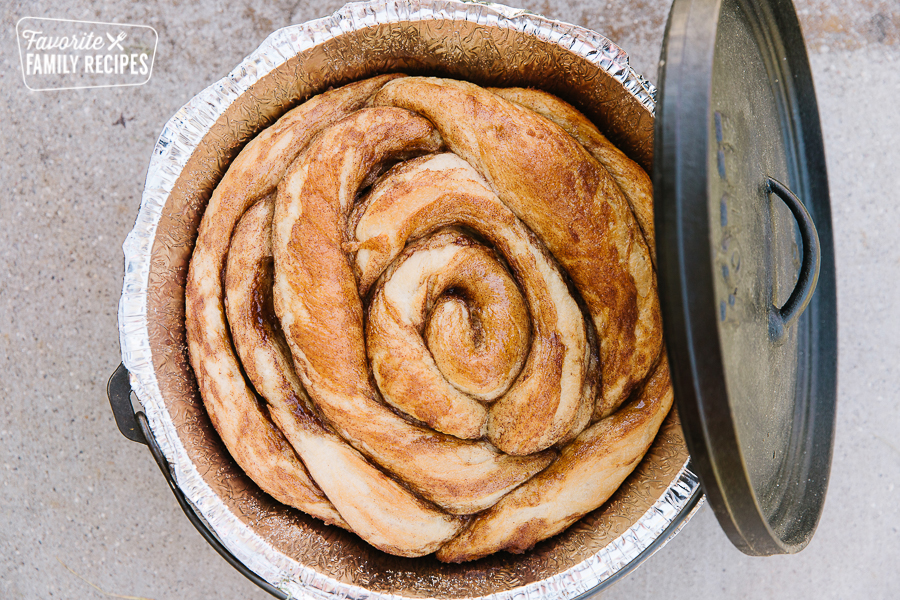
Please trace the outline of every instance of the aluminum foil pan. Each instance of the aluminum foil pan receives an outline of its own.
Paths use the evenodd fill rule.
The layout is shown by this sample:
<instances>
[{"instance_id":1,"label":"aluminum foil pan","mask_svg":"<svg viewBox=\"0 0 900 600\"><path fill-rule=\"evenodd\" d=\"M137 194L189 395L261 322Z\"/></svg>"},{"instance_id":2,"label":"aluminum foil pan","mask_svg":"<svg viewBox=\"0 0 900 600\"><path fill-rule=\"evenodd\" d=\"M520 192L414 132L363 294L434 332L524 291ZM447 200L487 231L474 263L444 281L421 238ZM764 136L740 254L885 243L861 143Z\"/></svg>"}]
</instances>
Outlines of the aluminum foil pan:
<instances>
[{"instance_id":1,"label":"aluminum foil pan","mask_svg":"<svg viewBox=\"0 0 900 600\"><path fill-rule=\"evenodd\" d=\"M445 565L431 558L407 559L382 554L349 533L327 526L271 499L246 477L228 455L207 418L188 360L184 324L184 284L196 230L209 196L233 157L249 139L292 107L327 88L384 72L440 75L467 79L483 85L541 87L578 105L625 152L648 169L651 163L655 88L631 69L625 52L595 32L499 5L451 0L376 0L346 6L332 16L276 31L236 69L189 101L166 125L153 151L136 226L125 241L125 281L118 312L123 360L154 435L185 495L227 548L249 568L293 598L480 598L503 599L573 598L603 587L641 562L674 535L699 505L700 485L691 470L676 410L671 413L643 462L604 506L524 555L499 554L462 565Z\"/></svg>"}]
</instances>

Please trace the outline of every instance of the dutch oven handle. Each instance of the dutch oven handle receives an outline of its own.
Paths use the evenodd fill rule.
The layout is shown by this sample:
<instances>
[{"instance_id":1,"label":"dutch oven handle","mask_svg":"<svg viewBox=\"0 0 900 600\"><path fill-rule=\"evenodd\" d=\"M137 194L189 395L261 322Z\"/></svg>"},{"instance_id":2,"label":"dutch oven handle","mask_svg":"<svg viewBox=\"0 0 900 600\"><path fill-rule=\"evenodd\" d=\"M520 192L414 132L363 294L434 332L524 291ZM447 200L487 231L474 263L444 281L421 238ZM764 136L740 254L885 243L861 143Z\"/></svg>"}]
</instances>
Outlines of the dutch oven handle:
<instances>
[{"instance_id":1,"label":"dutch oven handle","mask_svg":"<svg viewBox=\"0 0 900 600\"><path fill-rule=\"evenodd\" d=\"M123 436L130 440L147 445L178 503L189 520L208 543L233 567L255 584L272 595L283 600L288 600L289 596L258 576L232 554L221 542L215 534L194 510L184 494L176 484L171 468L155 440L143 411L135 411L131 399L131 386L127 370L121 362L108 381L107 391L108 397L116 423Z\"/></svg>"},{"instance_id":2,"label":"dutch oven handle","mask_svg":"<svg viewBox=\"0 0 900 600\"><path fill-rule=\"evenodd\" d=\"M127 370L121 362L108 381L107 388L107 393L115 421L122 435L132 441L149 445L138 423L131 399L132 390Z\"/></svg>"}]
</instances>

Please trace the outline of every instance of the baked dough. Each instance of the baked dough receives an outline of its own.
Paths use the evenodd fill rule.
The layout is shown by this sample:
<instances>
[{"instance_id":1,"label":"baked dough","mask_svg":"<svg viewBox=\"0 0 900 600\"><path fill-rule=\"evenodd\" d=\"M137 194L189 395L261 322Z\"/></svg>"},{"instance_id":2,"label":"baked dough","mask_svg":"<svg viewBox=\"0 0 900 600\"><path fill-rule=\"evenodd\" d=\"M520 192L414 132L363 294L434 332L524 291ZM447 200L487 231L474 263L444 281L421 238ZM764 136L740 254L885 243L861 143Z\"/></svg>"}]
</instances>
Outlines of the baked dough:
<instances>
[{"instance_id":1,"label":"baked dough","mask_svg":"<svg viewBox=\"0 0 900 600\"><path fill-rule=\"evenodd\" d=\"M371 169L399 152L439 150L440 140L428 120L402 109L381 107L360 110L321 134L290 170L279 187L273 227L273 247L276 264L274 291L275 306L304 386L326 418L344 438L431 501L455 514L471 514L493 505L502 496L547 466L554 457L549 451L521 457L505 455L484 442L466 442L405 421L381 403L366 360L362 305L350 263L343 249L343 233L356 194Z\"/></svg>"},{"instance_id":2,"label":"baked dough","mask_svg":"<svg viewBox=\"0 0 900 600\"><path fill-rule=\"evenodd\" d=\"M186 288L188 342L194 371L211 420L238 464L270 495L326 522L350 529L379 549L404 557L435 553L443 561L469 561L503 549L520 553L603 504L644 456L671 404L672 394L662 340L653 256L652 193L647 176L574 108L547 93L522 89L490 90L455 80L385 75L346 86L309 99L249 142L214 191L201 223Z\"/></svg>"},{"instance_id":3,"label":"baked dough","mask_svg":"<svg viewBox=\"0 0 900 600\"><path fill-rule=\"evenodd\" d=\"M556 96L540 90L521 88L487 88L492 92L501 97L527 108L559 125L590 153L609 173L620 189L627 200L639 224L646 242L655 261L656 249L653 210L653 190L650 178L646 172L606 138L589 119L576 109Z\"/></svg>"},{"instance_id":4,"label":"baked dough","mask_svg":"<svg viewBox=\"0 0 900 600\"><path fill-rule=\"evenodd\" d=\"M571 136L553 122L469 82L430 78L400 78L388 83L375 97L374 104L403 107L432 121L449 149L467 162L485 178L500 198L543 242L573 280L589 310L600 341L603 406L611 411L623 402L656 362L662 347L662 326L654 272L650 254L630 207L610 174Z\"/></svg>"},{"instance_id":5,"label":"baked dough","mask_svg":"<svg viewBox=\"0 0 900 600\"><path fill-rule=\"evenodd\" d=\"M460 562L476 559L501 550L522 553L538 542L560 532L605 502L637 465L652 442L673 401L667 361L663 357L635 399L612 416L595 423L564 448L559 459L551 466L506 496L499 502L476 517L461 534L442 547L436 556L443 562Z\"/></svg>"},{"instance_id":6,"label":"baked dough","mask_svg":"<svg viewBox=\"0 0 900 600\"><path fill-rule=\"evenodd\" d=\"M272 288L274 269L270 233L275 197L269 196L252 207L242 218L233 237L228 259L226 282L228 316L235 345L248 378L267 401L271 417L309 468L315 482L333 502L349 528L379 549L402 556L413 557L432 553L456 534L464 522L427 504L373 465L331 430L316 413L293 369L289 351L273 309Z\"/></svg>"},{"instance_id":7,"label":"baked dough","mask_svg":"<svg viewBox=\"0 0 900 600\"><path fill-rule=\"evenodd\" d=\"M490 441L505 453L520 455L530 454L568 440L585 427L593 410L598 372L590 372L589 348L582 314L554 260L538 240L488 186L487 182L467 163L453 154L439 154L406 163L390 173L375 187L361 207L363 213L355 227L358 267L363 288L382 273L399 254L409 240L423 237L451 224L466 226L486 238L504 258L520 283L531 314L532 331L530 352L517 379L486 415L485 433ZM418 373L418 363L411 362L405 373ZM372 310L381 309L381 297L376 295ZM376 314L369 321L379 326L382 319Z\"/></svg>"},{"instance_id":8,"label":"baked dough","mask_svg":"<svg viewBox=\"0 0 900 600\"><path fill-rule=\"evenodd\" d=\"M223 274L228 249L235 226L246 209L273 192L288 167L316 134L338 120L362 107L383 84L396 76L387 75L360 82L317 96L289 112L250 142L234 161L211 196L199 228L186 283L186 330L191 362L206 409L214 426L237 463L262 489L281 502L300 509L328 523L343 524L343 520L310 478L302 462L259 404L256 394L246 381L234 353L225 314Z\"/></svg>"}]
</instances>

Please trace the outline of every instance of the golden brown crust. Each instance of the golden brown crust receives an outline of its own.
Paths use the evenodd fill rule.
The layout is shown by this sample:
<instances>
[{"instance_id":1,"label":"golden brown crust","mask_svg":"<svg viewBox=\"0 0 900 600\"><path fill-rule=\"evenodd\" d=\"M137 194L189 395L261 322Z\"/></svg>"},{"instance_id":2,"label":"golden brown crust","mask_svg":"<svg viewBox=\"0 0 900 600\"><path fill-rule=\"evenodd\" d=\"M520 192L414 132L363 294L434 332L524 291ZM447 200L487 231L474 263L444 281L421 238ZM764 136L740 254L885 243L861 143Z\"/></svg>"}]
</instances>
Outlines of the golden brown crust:
<instances>
[{"instance_id":1,"label":"golden brown crust","mask_svg":"<svg viewBox=\"0 0 900 600\"><path fill-rule=\"evenodd\" d=\"M612 178L581 145L555 123L468 82L431 78L406 78L387 83L373 100L376 105L403 107L416 112L432 121L450 150L471 164L486 179L504 203L541 239L574 281L591 314L600 339L602 367L602 402L608 406L618 406L645 376L658 357L662 344L661 320L656 289L656 279L648 249L628 205Z\"/></svg>"},{"instance_id":2,"label":"golden brown crust","mask_svg":"<svg viewBox=\"0 0 900 600\"><path fill-rule=\"evenodd\" d=\"M332 521L358 534L375 547L400 556L414 557L431 553L458 532L463 522L427 504L372 465L359 453L333 432L316 414L293 369L289 350L284 340L272 306L272 276L271 225L275 199L270 196L247 211L238 224L229 252L226 285L228 315L235 346L248 377L268 402L273 419L308 467L314 480L325 492L319 494L332 513L340 512ZM320 506L309 504L297 507L316 516L322 513ZM334 499L335 508L327 501L326 496Z\"/></svg>"},{"instance_id":3,"label":"golden brown crust","mask_svg":"<svg viewBox=\"0 0 900 600\"><path fill-rule=\"evenodd\" d=\"M522 457L503 456L488 444L462 441L407 422L382 404L370 376L365 351L362 305L353 272L343 249L343 233L355 195L370 169L396 153L416 149L436 151L440 146L430 122L406 110L384 107L360 110L322 134L293 166L279 187L273 233L276 264L275 306L293 354L295 365L307 390L333 427L358 450L396 475L424 497L452 513L467 514L484 509L551 462L552 452Z\"/></svg>"},{"instance_id":4,"label":"golden brown crust","mask_svg":"<svg viewBox=\"0 0 900 600\"><path fill-rule=\"evenodd\" d=\"M438 431L464 439L475 439L483 437L488 415L487 408L476 398L457 389L458 376L452 368L471 369L466 363L471 347L479 345L473 340L473 320L477 320L477 332L482 332L480 343L489 337L487 359L499 364L491 365L502 371L501 384L505 389L518 373L524 360L528 328L527 308L513 280L492 251L457 229L449 229L410 245L385 273L369 305L366 335L369 358L380 391L387 402ZM452 347L454 333L469 338L460 342L461 348Z\"/></svg>"},{"instance_id":5,"label":"golden brown crust","mask_svg":"<svg viewBox=\"0 0 900 600\"><path fill-rule=\"evenodd\" d=\"M656 251L655 230L653 212L653 190L651 180L645 171L608 140L589 119L571 105L557 97L541 90L521 88L487 88L492 92L505 99L523 106L552 121L561 127L583 146L610 174L628 201L641 229L655 262Z\"/></svg>"},{"instance_id":6,"label":"golden brown crust","mask_svg":"<svg viewBox=\"0 0 900 600\"><path fill-rule=\"evenodd\" d=\"M427 236L452 222L471 228L491 243L506 260L519 282L528 305L532 324L530 351L518 377L506 392L490 409L486 433L489 441L508 454L524 455L545 449L579 433L586 425L593 408L593 394L597 377L589 378L586 369L590 350L587 345L584 319L556 264L540 243L488 187L483 178L466 163L451 153L412 161L390 173L374 189L362 205L365 214L359 218L354 230L358 246L356 261L362 287L379 276L384 268L399 255L408 240Z\"/></svg>"},{"instance_id":7,"label":"golden brown crust","mask_svg":"<svg viewBox=\"0 0 900 600\"><path fill-rule=\"evenodd\" d=\"M270 197L249 208L237 226L228 255L225 284L228 301L227 311L235 346L244 369L258 391L268 401L268 415L261 411L261 415L270 417L271 422L266 426L290 439L290 431L282 426L284 413L303 416L303 422L313 422L312 427L322 427L315 414L293 391L289 381L280 382L278 393L264 387L264 379L259 372L261 368L251 354L261 348L271 355L270 361L277 365L280 347L287 349L272 319L275 315L271 312L271 250L266 229L270 226L274 198ZM292 506L329 523L350 528L317 485L308 476L297 487Z\"/></svg>"},{"instance_id":8,"label":"golden brown crust","mask_svg":"<svg viewBox=\"0 0 900 600\"><path fill-rule=\"evenodd\" d=\"M558 460L545 470L506 496L494 506L476 517L461 533L438 551L437 559L448 562L462 562L476 559L501 550L519 553L526 551L539 541L558 533L606 501L633 470L647 451L672 404L673 398L667 360L664 355L636 398L613 415L591 426L564 448Z\"/></svg>"},{"instance_id":9,"label":"golden brown crust","mask_svg":"<svg viewBox=\"0 0 900 600\"><path fill-rule=\"evenodd\" d=\"M560 100L534 90L487 90L459 81L385 76L338 89L306 102L248 144L215 190L200 228L186 293L190 355L210 418L240 466L274 497L353 531L379 549L406 557L437 551L439 560L467 561L500 549L519 552L564 528L604 501L639 462L672 402L665 359L653 370L662 343L653 261L640 227L652 233L648 180L579 113Z\"/></svg>"},{"instance_id":10,"label":"golden brown crust","mask_svg":"<svg viewBox=\"0 0 900 600\"><path fill-rule=\"evenodd\" d=\"M438 368L445 378L461 391L474 398L489 402L502 395L520 372L526 356L531 331L527 305L514 280L491 249L485 247L483 251L475 251L460 259L454 268L442 273L431 293L436 299L430 309L423 336ZM438 289L449 293L439 295Z\"/></svg>"},{"instance_id":11,"label":"golden brown crust","mask_svg":"<svg viewBox=\"0 0 900 600\"><path fill-rule=\"evenodd\" d=\"M359 108L373 93L394 76L382 76L354 84L314 98L288 113L250 142L233 162L211 197L199 229L186 284L186 329L191 361L205 406L214 426L237 463L262 489L280 501L290 505L305 504L313 493L304 467L282 435L261 410L255 394L245 381L231 345L224 309L222 272L231 235L238 220L248 207L272 192L288 166L295 157L322 128Z\"/></svg>"}]
</instances>

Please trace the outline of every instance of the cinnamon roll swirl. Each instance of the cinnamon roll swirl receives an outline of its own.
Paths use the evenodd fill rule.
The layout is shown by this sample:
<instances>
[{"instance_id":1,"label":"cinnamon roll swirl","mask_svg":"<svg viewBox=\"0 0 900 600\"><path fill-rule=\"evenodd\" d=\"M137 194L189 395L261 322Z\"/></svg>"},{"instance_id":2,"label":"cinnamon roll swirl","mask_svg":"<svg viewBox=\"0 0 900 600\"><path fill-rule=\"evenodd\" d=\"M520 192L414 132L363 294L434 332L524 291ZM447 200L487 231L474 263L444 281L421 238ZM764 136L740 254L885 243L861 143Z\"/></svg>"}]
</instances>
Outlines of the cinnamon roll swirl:
<instances>
[{"instance_id":1,"label":"cinnamon roll swirl","mask_svg":"<svg viewBox=\"0 0 900 600\"><path fill-rule=\"evenodd\" d=\"M502 549L521 553L604 503L642 458L673 402L664 355L653 262L652 193L645 173L607 141L583 115L559 99L536 90L491 90L453 80L385 75L321 94L291 111L247 144L217 187L204 214L191 263L186 293L188 345L201 394L215 428L239 465L268 494L315 517L350 530L381 550L403 556L435 555L446 562L472 560Z\"/></svg>"}]
</instances>

